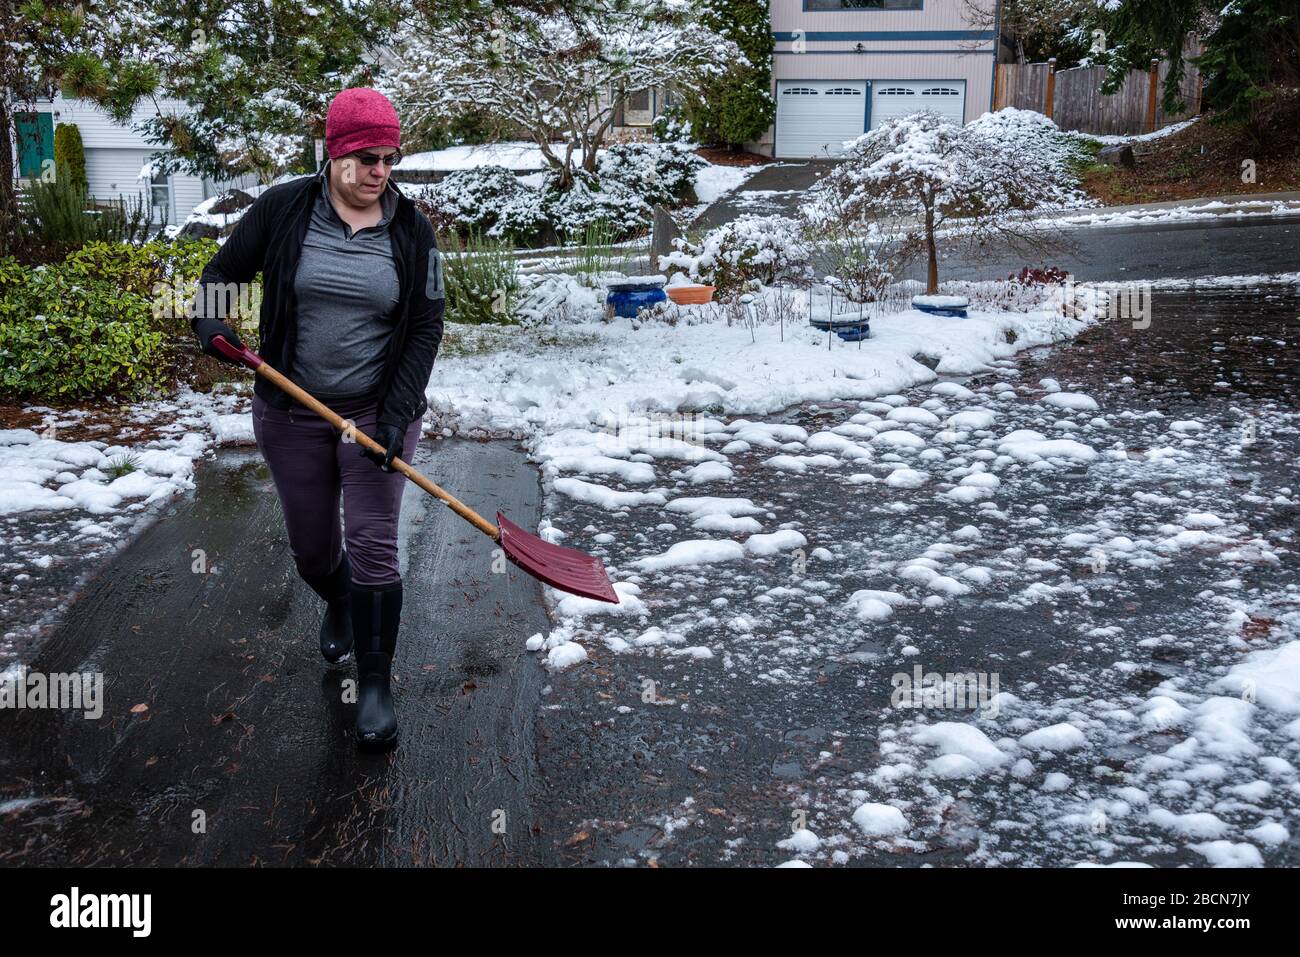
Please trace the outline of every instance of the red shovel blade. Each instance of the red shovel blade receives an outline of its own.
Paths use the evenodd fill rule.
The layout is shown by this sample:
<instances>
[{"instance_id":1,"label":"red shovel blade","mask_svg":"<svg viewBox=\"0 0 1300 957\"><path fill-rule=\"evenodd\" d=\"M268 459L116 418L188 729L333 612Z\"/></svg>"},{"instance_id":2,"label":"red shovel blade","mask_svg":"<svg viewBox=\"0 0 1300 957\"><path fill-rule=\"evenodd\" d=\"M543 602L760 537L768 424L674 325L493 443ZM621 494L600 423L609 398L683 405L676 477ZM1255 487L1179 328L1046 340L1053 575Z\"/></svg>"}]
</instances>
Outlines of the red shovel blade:
<instances>
[{"instance_id":1,"label":"red shovel blade","mask_svg":"<svg viewBox=\"0 0 1300 957\"><path fill-rule=\"evenodd\" d=\"M500 532L498 541L508 559L532 576L560 590L597 600L618 604L620 599L610 583L604 566L600 559L577 550L549 543L511 522L498 512L496 516Z\"/></svg>"}]
</instances>

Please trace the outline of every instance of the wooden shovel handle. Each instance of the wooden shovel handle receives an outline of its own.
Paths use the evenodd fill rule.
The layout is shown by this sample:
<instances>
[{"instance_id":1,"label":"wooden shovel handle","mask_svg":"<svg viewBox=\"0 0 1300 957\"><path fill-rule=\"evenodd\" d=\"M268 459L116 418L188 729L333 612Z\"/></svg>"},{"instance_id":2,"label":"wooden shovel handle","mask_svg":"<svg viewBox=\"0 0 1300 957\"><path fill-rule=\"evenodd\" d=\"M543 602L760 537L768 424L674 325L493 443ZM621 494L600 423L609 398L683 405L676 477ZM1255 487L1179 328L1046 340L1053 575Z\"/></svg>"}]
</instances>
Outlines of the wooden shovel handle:
<instances>
[{"instance_id":1,"label":"wooden shovel handle","mask_svg":"<svg viewBox=\"0 0 1300 957\"><path fill-rule=\"evenodd\" d=\"M386 454L386 449L279 372L246 347L236 347L222 336L213 336L212 345L229 358L242 362L328 422L337 430L352 437L358 445L381 455ZM442 501L455 512L493 540L499 539L500 533L498 526L488 521L400 458L394 457L390 466L425 491Z\"/></svg>"}]
</instances>

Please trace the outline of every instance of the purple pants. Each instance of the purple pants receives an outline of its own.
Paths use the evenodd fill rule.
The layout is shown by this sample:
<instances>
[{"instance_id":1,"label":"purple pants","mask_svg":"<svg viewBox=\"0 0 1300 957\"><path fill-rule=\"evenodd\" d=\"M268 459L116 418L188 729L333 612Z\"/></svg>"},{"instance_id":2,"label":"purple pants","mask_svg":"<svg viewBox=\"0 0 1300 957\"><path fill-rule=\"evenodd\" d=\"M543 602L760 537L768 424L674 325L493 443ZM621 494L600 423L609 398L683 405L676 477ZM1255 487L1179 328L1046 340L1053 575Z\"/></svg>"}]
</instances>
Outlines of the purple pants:
<instances>
[{"instance_id":1,"label":"purple pants","mask_svg":"<svg viewBox=\"0 0 1300 957\"><path fill-rule=\"evenodd\" d=\"M255 395L252 408L256 444L267 462L282 505L291 552L301 575L327 575L339 565L345 539L354 583L375 586L400 583L397 543L398 521L406 477L384 471L362 455L358 443L343 441L341 434L316 414L295 402L289 410L278 410ZM377 410L375 401L331 403L333 410L367 435L374 435ZM410 462L422 429L418 419L407 428L401 458ZM340 497L343 505L343 521L340 527Z\"/></svg>"}]
</instances>

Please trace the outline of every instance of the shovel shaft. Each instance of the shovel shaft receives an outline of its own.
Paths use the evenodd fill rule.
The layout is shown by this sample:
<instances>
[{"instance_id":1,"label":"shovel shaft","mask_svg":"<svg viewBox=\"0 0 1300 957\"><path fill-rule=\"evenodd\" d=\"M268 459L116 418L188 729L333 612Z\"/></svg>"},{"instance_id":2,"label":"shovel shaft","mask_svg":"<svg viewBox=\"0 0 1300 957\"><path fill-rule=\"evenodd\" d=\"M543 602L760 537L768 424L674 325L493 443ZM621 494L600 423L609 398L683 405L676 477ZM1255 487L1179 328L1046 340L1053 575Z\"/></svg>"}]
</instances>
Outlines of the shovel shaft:
<instances>
[{"instance_id":1,"label":"shovel shaft","mask_svg":"<svg viewBox=\"0 0 1300 957\"><path fill-rule=\"evenodd\" d=\"M290 380L246 348L237 348L222 337L216 336L213 344L227 356L238 359L251 367L260 375L324 419L341 432L351 437L359 445L382 456L386 449ZM401 459L394 457L391 467L428 493L442 501L451 509L494 541L500 539L500 529Z\"/></svg>"}]
</instances>

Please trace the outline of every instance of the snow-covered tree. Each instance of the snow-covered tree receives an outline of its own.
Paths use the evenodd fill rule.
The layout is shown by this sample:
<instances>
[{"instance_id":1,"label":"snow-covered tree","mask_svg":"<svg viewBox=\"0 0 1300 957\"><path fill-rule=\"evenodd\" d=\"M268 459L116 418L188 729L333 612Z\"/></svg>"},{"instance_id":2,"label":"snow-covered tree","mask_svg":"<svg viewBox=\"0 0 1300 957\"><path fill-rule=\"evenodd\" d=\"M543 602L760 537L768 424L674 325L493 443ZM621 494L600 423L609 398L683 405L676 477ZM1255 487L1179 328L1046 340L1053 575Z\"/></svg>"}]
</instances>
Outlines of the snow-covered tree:
<instances>
[{"instance_id":1,"label":"snow-covered tree","mask_svg":"<svg viewBox=\"0 0 1300 957\"><path fill-rule=\"evenodd\" d=\"M1002 43L1009 47L1017 62L1042 62L1054 56L1060 69L1076 65L1097 42L1089 31L1096 26L1098 4L1107 0L963 0L963 17L970 26L980 31L996 31ZM972 47L986 41L971 41Z\"/></svg>"},{"instance_id":2,"label":"snow-covered tree","mask_svg":"<svg viewBox=\"0 0 1300 957\"><path fill-rule=\"evenodd\" d=\"M382 86L404 115L418 124L450 118L467 109L481 110L524 129L538 145L547 162L559 172L558 188L570 189L577 169L596 172L598 152L628 94L671 83L684 90L697 89L703 80L744 59L736 45L706 28L696 10L678 0L593 0L589 9L553 14L516 11L475 32L434 23L403 38L392 50L397 65Z\"/></svg>"},{"instance_id":3,"label":"snow-covered tree","mask_svg":"<svg viewBox=\"0 0 1300 957\"><path fill-rule=\"evenodd\" d=\"M399 20L399 8L379 0L349 0L342 2L302 0L145 0L151 30L159 45L153 57L162 93L190 104L190 111L178 117L161 112L147 123L147 136L169 150L159 158L160 167L213 176L252 171L265 183L287 169L304 166L312 136L322 136L327 103L340 88L371 84L376 70L374 53Z\"/></svg>"},{"instance_id":4,"label":"snow-covered tree","mask_svg":"<svg viewBox=\"0 0 1300 957\"><path fill-rule=\"evenodd\" d=\"M865 221L848 208L855 205L853 194L829 190L819 192L816 202L804 206L800 212L800 223L804 239L818 250L817 263L834 279L836 287L853 303L862 304L878 301L890 283L902 278L903 271L914 252L914 244L908 225L898 220L884 219Z\"/></svg>"},{"instance_id":5,"label":"snow-covered tree","mask_svg":"<svg viewBox=\"0 0 1300 957\"><path fill-rule=\"evenodd\" d=\"M1072 141L1058 132L1050 119L1028 111L1003 110L961 128L927 111L898 118L858 138L842 162L814 188L814 203L825 202L853 222L905 224L910 246L927 257L927 293L938 292L938 236L945 226L955 241L977 246L996 237L1015 250L1038 251L1057 242L1046 230L1029 223L1029 212L1071 204L1077 197L1077 184L1069 168L1073 148Z\"/></svg>"}]
</instances>

